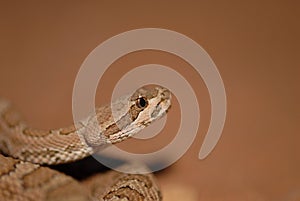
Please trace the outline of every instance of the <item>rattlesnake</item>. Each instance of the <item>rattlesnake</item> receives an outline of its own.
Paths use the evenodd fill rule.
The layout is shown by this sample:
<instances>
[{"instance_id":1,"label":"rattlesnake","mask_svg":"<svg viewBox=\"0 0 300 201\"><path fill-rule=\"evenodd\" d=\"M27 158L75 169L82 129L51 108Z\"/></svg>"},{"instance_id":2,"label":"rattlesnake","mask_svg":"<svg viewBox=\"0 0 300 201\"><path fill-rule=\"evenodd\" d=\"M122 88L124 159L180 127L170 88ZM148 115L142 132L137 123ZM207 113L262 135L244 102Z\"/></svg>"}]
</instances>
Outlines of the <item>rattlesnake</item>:
<instances>
[{"instance_id":1,"label":"rattlesnake","mask_svg":"<svg viewBox=\"0 0 300 201\"><path fill-rule=\"evenodd\" d=\"M0 201L10 200L49 200L53 201L60 200L74 200L78 201L89 200L161 200L161 194L151 174L128 174L112 171L101 175L97 175L93 178L86 181L82 184L72 178L42 165L52 165L66 163L79 160L100 150L107 144L112 144L123 141L141 130L152 122L164 115L171 105L171 95L169 91L161 86L143 86L137 90L130 96L124 96L115 101L110 105L103 106L96 109L96 114L92 115L70 127L50 130L39 130L28 127L14 108L7 100L0 99L0 149L3 155L0 154Z\"/></svg>"}]
</instances>

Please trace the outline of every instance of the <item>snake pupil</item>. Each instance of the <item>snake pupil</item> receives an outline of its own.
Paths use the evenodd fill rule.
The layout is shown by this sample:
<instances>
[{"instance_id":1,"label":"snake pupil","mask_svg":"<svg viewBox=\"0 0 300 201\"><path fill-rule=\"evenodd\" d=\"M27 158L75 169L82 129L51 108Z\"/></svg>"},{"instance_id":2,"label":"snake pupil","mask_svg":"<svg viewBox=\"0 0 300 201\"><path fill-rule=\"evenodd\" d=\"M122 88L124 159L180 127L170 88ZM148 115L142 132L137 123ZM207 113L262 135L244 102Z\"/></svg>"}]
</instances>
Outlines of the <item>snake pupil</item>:
<instances>
[{"instance_id":1,"label":"snake pupil","mask_svg":"<svg viewBox=\"0 0 300 201\"><path fill-rule=\"evenodd\" d=\"M143 108L147 106L148 104L144 97L140 97L139 99L138 97L137 105L139 108Z\"/></svg>"}]
</instances>

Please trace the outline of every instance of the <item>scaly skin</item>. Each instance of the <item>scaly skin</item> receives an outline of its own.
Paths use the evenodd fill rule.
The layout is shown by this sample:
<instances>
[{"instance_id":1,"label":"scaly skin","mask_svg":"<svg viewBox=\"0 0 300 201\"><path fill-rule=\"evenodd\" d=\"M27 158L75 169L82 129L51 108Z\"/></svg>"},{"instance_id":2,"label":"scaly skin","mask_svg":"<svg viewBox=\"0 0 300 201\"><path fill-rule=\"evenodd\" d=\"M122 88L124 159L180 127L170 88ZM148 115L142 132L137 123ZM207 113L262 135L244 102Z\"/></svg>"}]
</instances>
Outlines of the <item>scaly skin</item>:
<instances>
[{"instance_id":1,"label":"scaly skin","mask_svg":"<svg viewBox=\"0 0 300 201\"><path fill-rule=\"evenodd\" d=\"M125 96L117 100L110 105L101 107L96 110L96 114L85 119L69 127L49 130L39 130L28 127L11 105L10 103L4 100L0 100L0 151L9 157L0 156L0 200L63 200L106 200L161 200L159 189L155 183L151 174L145 175L134 175L118 173L112 171L101 177L97 176L97 179L90 179L85 186L89 186L89 188L84 187L75 180L68 176L45 167L41 167L40 164L47 164L49 165L67 163L81 159L94 153L101 149L105 145L120 142L135 134L144 128L152 122L163 116L170 106L171 96L168 90L159 86L150 86L140 88L130 96Z\"/></svg>"}]
</instances>

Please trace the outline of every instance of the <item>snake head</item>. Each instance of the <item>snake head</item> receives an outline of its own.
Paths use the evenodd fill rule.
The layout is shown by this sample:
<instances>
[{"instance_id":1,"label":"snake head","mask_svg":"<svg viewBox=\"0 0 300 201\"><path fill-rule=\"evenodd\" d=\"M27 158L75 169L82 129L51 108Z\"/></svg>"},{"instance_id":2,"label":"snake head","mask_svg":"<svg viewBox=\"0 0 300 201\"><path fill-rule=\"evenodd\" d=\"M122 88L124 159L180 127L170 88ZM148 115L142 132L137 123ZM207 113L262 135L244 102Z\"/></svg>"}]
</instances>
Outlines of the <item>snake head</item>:
<instances>
[{"instance_id":1,"label":"snake head","mask_svg":"<svg viewBox=\"0 0 300 201\"><path fill-rule=\"evenodd\" d=\"M163 116L168 110L170 108L171 104L171 92L167 89L161 86L157 85L148 85L140 88L135 91L131 97L131 105L132 105L130 109L131 115L132 120L139 124L147 125Z\"/></svg>"},{"instance_id":2,"label":"snake head","mask_svg":"<svg viewBox=\"0 0 300 201\"><path fill-rule=\"evenodd\" d=\"M108 138L111 143L114 143L122 141L131 136L137 133L144 128L153 122L157 120L166 114L171 105L171 92L167 89L161 86L155 85L148 85L137 89L128 99L124 99L126 103L118 104L114 104L117 106L112 108L115 119L113 124L106 130L105 134Z\"/></svg>"}]
</instances>

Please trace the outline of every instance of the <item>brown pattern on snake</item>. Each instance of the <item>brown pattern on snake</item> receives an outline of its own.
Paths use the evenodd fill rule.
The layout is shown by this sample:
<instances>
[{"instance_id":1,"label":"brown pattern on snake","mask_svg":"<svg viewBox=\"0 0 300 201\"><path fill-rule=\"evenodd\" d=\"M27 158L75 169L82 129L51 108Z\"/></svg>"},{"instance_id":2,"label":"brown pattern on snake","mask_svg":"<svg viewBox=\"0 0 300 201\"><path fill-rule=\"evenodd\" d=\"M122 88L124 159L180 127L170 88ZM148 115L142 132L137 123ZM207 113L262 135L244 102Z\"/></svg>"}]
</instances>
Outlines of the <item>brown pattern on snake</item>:
<instances>
[{"instance_id":1,"label":"brown pattern on snake","mask_svg":"<svg viewBox=\"0 0 300 201\"><path fill-rule=\"evenodd\" d=\"M132 201L147 201L162 200L162 196L156 183L155 179L152 174L147 174L143 175L137 174L127 174L111 171L104 175L96 175L92 181L91 179L84 181L84 185L89 189L91 189L92 196L102 201L109 201L120 200L122 199ZM102 184L104 183L108 184L109 188L106 187Z\"/></svg>"},{"instance_id":2,"label":"brown pattern on snake","mask_svg":"<svg viewBox=\"0 0 300 201\"><path fill-rule=\"evenodd\" d=\"M23 161L4 156L0 154L0 201L47 200L51 201L66 200L86 201L89 200L110 201L123 198L126 200L142 200L146 201L155 200L161 200L161 194L151 174L145 175L134 175L119 173L111 171L101 176L97 175L87 181L85 187L70 177L46 167L42 167L39 164L57 164L73 161L90 155L93 151L83 142L85 141L96 146L111 143L115 143L124 140L145 127L145 120L149 123L159 118L170 107L170 99L163 98L164 93L170 94L167 90L160 87L153 87L151 88L142 88L136 91L130 99L129 108L121 115L120 111L127 107L128 100L120 100L115 104L120 118L115 121L112 116L109 106L105 106L98 109L96 114L97 124L95 124L95 118L92 116L78 125L54 130L40 130L29 128L22 120L20 115L12 109L9 103L0 99L0 150L6 154L29 162ZM136 105L137 101L141 97L147 98L147 104ZM156 117L151 116L157 105L162 106ZM83 134L83 140L79 137Z\"/></svg>"},{"instance_id":3,"label":"brown pattern on snake","mask_svg":"<svg viewBox=\"0 0 300 201\"><path fill-rule=\"evenodd\" d=\"M150 191L147 191L149 195L145 195L145 191L140 189L150 189L153 187L152 182L149 177L148 177L144 175L123 175L123 177L118 179L117 185L116 183L115 186L112 186L113 190L106 194L105 199L109 200L115 197L122 198L126 198L129 200L141 200L145 197L148 197L149 200L154 200L161 199L160 194L154 194ZM131 194L126 193L130 190ZM136 185L131 185L134 184Z\"/></svg>"},{"instance_id":4,"label":"brown pattern on snake","mask_svg":"<svg viewBox=\"0 0 300 201\"><path fill-rule=\"evenodd\" d=\"M57 194L56 190L58 189L69 190L64 193L64 200L80 200L85 201L89 200L90 196L88 192L76 181L72 178L50 169L45 167L41 167L38 165L13 159L8 157L4 157L0 154L0 201L39 201L46 200L57 201L62 200L62 197L57 197L61 194ZM14 181L13 183L10 181Z\"/></svg>"},{"instance_id":5,"label":"brown pattern on snake","mask_svg":"<svg viewBox=\"0 0 300 201\"><path fill-rule=\"evenodd\" d=\"M104 175L98 175L85 181L81 184L70 177L46 167L42 167L38 165L13 159L8 157L4 157L0 154L0 164L5 164L0 167L0 200L3 201L62 201L91 201L95 198L100 201L111 201L123 198L128 198L129 201L153 201L162 199L159 189L152 174L142 175L125 174L113 171L110 171ZM12 179L16 182L11 183Z\"/></svg>"}]
</instances>

